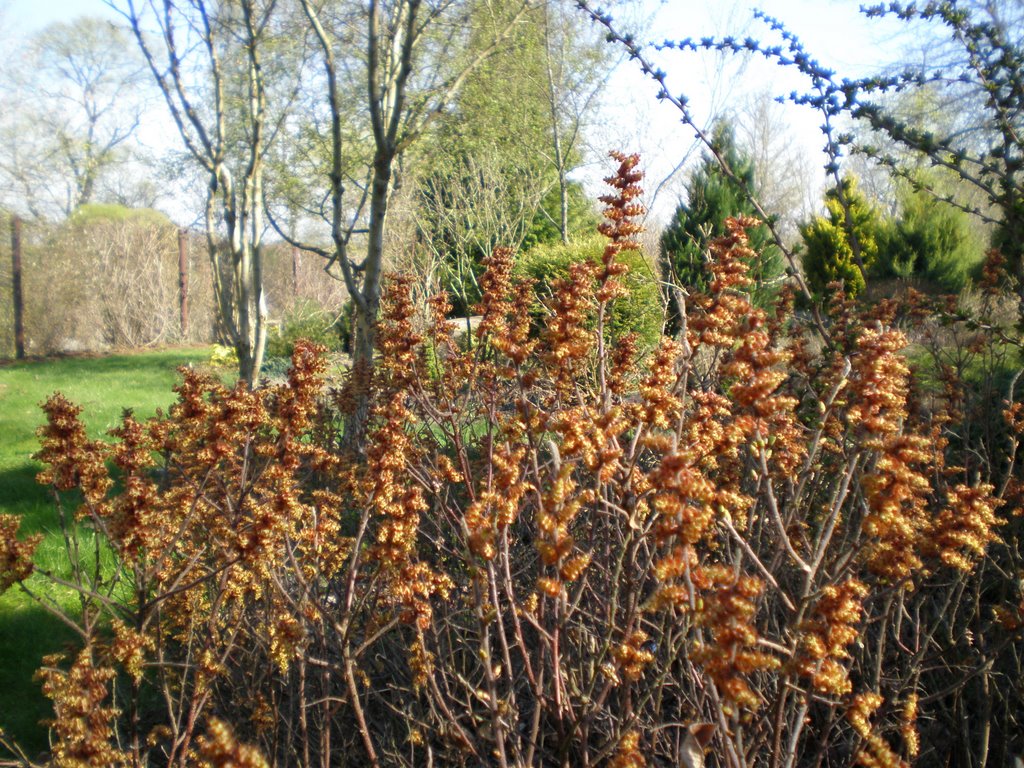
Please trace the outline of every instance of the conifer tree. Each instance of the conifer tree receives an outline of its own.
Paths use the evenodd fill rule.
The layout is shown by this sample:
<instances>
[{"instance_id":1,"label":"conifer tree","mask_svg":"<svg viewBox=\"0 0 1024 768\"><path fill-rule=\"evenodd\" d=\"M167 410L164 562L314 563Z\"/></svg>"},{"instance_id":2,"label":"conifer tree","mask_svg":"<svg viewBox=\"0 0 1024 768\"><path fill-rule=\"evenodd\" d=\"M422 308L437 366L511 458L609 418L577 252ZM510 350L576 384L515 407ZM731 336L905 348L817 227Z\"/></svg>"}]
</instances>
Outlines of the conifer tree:
<instances>
[{"instance_id":1,"label":"conifer tree","mask_svg":"<svg viewBox=\"0 0 1024 768\"><path fill-rule=\"evenodd\" d=\"M899 196L901 211L900 219L884 224L879 242L879 253L874 272L881 276L903 278L922 277L944 291L960 292L983 260L985 248L981 233L972 224L969 214L939 200L927 190L902 189ZM933 181L929 188L934 188L938 185Z\"/></svg>"},{"instance_id":2,"label":"conifer tree","mask_svg":"<svg viewBox=\"0 0 1024 768\"><path fill-rule=\"evenodd\" d=\"M679 204L671 222L661 237L660 269L665 283L679 286L690 292L707 289L709 273L706 269L704 255L711 240L726 234L725 219L740 216L757 216L749 197L755 190L755 164L737 145L732 125L722 121L714 130L713 145L735 175L735 180L726 175L714 155L707 151L686 186L686 200ZM753 290L755 303L764 303L773 293L773 279L782 274L782 259L777 247L773 244L767 226L749 229L751 247L759 256L756 264L752 265L751 277L756 281ZM670 330L674 330L678 321L678 309L670 300L669 321Z\"/></svg>"},{"instance_id":3,"label":"conifer tree","mask_svg":"<svg viewBox=\"0 0 1024 768\"><path fill-rule=\"evenodd\" d=\"M853 176L846 176L841 183L841 188L833 188L826 193L825 202L827 217L817 217L799 228L806 248L803 258L803 268L808 285L815 294L822 295L830 283L838 281L843 283L845 293L852 297L863 291L866 285L866 274L874 266L879 250L879 238L883 224L880 214L858 190Z\"/></svg>"}]
</instances>

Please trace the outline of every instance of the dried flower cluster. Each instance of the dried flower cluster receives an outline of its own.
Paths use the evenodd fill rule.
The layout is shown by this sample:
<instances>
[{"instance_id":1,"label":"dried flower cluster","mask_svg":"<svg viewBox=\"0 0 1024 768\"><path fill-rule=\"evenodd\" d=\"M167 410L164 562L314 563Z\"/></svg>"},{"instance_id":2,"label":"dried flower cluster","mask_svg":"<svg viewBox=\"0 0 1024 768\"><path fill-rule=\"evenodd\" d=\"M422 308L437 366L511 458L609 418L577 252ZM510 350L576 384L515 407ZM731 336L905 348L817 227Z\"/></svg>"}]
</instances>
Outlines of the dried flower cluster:
<instances>
[{"instance_id":1,"label":"dried flower cluster","mask_svg":"<svg viewBox=\"0 0 1024 768\"><path fill-rule=\"evenodd\" d=\"M114 746L115 724L119 711L109 705L110 690L109 686L116 673L113 668L96 666L89 652L87 648L80 653L66 672L55 666L63 659L58 656L48 656L38 674L42 681L44 694L54 702L54 715L51 725L56 739L52 762L54 768L103 768L130 764L129 756Z\"/></svg>"},{"instance_id":2,"label":"dried flower cluster","mask_svg":"<svg viewBox=\"0 0 1024 768\"><path fill-rule=\"evenodd\" d=\"M32 556L42 537L39 533L27 539L19 539L17 535L21 523L20 519L13 515L3 514L0 518L0 592L5 591L12 586L25 580L32 574L34 567Z\"/></svg>"},{"instance_id":3,"label":"dried flower cluster","mask_svg":"<svg viewBox=\"0 0 1024 768\"><path fill-rule=\"evenodd\" d=\"M217 719L211 719L207 731L207 735L199 738L199 768L269 768L269 765L258 749L248 745L239 744L235 738L229 725Z\"/></svg>"},{"instance_id":4,"label":"dried flower cluster","mask_svg":"<svg viewBox=\"0 0 1024 768\"><path fill-rule=\"evenodd\" d=\"M885 740L872 729L871 717L883 703L883 699L879 694L870 693L855 696L847 713L847 718L864 744L856 757L857 763L867 768L906 768L907 764L893 751Z\"/></svg>"},{"instance_id":5,"label":"dried flower cluster","mask_svg":"<svg viewBox=\"0 0 1024 768\"><path fill-rule=\"evenodd\" d=\"M810 678L815 690L825 694L840 695L851 693L852 687L845 664L851 657L847 649L857 640L860 632L859 626L863 612L863 600L868 594L868 587L858 580L850 579L838 585L828 585L823 588L821 596L813 606L811 617L800 626L803 633L801 646L798 656L800 673Z\"/></svg>"}]
</instances>

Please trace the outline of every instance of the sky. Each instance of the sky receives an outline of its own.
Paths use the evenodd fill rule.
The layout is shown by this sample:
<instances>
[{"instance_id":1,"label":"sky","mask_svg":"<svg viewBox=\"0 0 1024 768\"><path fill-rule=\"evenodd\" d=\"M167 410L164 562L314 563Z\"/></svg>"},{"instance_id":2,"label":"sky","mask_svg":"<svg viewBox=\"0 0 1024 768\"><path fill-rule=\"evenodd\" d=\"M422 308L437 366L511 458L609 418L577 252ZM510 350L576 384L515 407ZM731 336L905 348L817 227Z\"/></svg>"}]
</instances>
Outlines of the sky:
<instances>
[{"instance_id":1,"label":"sky","mask_svg":"<svg viewBox=\"0 0 1024 768\"><path fill-rule=\"evenodd\" d=\"M117 14L101 0L7 0L6 4L0 1L0 7L6 7L5 20L9 23L8 32L20 35L30 34L52 22L70 20L81 15L96 15L114 18Z\"/></svg>"},{"instance_id":2,"label":"sky","mask_svg":"<svg viewBox=\"0 0 1024 768\"><path fill-rule=\"evenodd\" d=\"M904 42L897 25L863 18L857 0L721 0L645 0L637 14L644 39L651 41L730 34L766 39L768 27L752 18L755 5L796 32L810 54L845 77L863 76L898 58ZM680 128L678 112L669 104L655 100L657 89L631 62L623 62L614 72L591 134L591 165L580 170L579 177L594 191L608 168L602 157L604 148L641 152L647 172L648 203L653 203L655 219L665 222L683 193L684 173L700 158L691 132ZM761 92L778 97L805 86L794 73L759 59L740 65L735 59L725 64L675 52L652 55L668 74L671 91L688 95L698 122L703 125L727 109L741 109L746 99ZM0 9L8 39L24 38L55 21L66 21L82 15L118 16L103 0L0 0ZM823 165L818 115L790 104L779 115L814 168Z\"/></svg>"},{"instance_id":3,"label":"sky","mask_svg":"<svg viewBox=\"0 0 1024 768\"><path fill-rule=\"evenodd\" d=\"M898 59L906 41L898 24L866 19L859 11L859 3L848 0L761 0L755 6L780 21L801 40L809 54L844 77L865 76ZM748 100L761 93L776 97L807 89L807 82L792 70L755 56L743 63L733 57L724 61L674 51L652 55L668 76L671 93L687 95L698 124L705 127L714 117L730 110L742 113ZM631 112L644 116L641 126L627 122L620 132L623 141L638 140L646 160L648 198L682 160L688 163L660 190L654 203L656 219L665 222L683 193L686 172L699 158L699 147L694 149L693 132L680 126L678 110L669 103L655 100L656 85L627 63L617 69L609 89L633 107L616 113ZM765 24L755 19L751 0L720 0L710 1L670 0L650 5L652 14L647 39L652 42L727 35L775 42ZM776 107L778 116L802 151L819 185L825 184L820 115L810 109L790 104Z\"/></svg>"},{"instance_id":4,"label":"sky","mask_svg":"<svg viewBox=\"0 0 1024 768\"><path fill-rule=\"evenodd\" d=\"M866 23L859 10L860 2L845 0L766 0L736 3L725 0L666 0L649 3L649 12L653 17L651 37L674 39L715 30L714 25L731 19L741 25L750 20L754 6L781 20L811 47L843 69L870 64L874 49L886 40L876 23ZM0 3L0 8L6 7L5 20L9 23L8 32L25 35L39 29L54 21L66 21L82 15L97 15L116 18L117 14L102 0L7 0Z\"/></svg>"}]
</instances>

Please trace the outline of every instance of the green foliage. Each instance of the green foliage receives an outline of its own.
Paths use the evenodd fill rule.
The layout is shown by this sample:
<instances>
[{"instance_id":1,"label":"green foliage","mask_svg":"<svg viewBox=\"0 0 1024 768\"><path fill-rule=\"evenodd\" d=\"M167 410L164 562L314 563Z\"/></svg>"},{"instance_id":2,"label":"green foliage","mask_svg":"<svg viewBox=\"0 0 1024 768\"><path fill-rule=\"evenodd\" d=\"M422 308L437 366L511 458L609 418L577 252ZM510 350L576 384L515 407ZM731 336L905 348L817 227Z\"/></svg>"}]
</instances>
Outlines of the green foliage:
<instances>
[{"instance_id":1,"label":"green foliage","mask_svg":"<svg viewBox=\"0 0 1024 768\"><path fill-rule=\"evenodd\" d=\"M1024 192L1019 185L1012 193L1007 195L999 201L1003 218L998 224L992 233L992 246L1010 259L1017 271L1017 277L1020 284L1024 285L1021 279L1024 274Z\"/></svg>"},{"instance_id":2,"label":"green foliage","mask_svg":"<svg viewBox=\"0 0 1024 768\"><path fill-rule=\"evenodd\" d=\"M960 202L997 220L991 243L1005 256L1018 280L1018 293L1024 297L1024 188L1021 182L1023 148L1020 116L1024 111L1024 89L1021 78L1024 48L1019 2L888 2L862 8L869 18L886 18L910 24L908 31L921 42L923 54L886 73L857 78L842 77L808 54L799 38L785 31L786 45L766 44L750 37L732 36L679 41L679 47L709 51L729 51L746 56L756 52L784 66L796 68L813 85L808 93L792 92L791 101L821 110L830 172L837 170L839 157L849 148L891 170L894 177L913 180L921 164L946 169L961 180L968 193L939 193L944 200ZM847 116L872 130L866 141L835 132L839 116ZM813 262L824 254L814 256L811 267L818 276L851 274L849 264ZM836 245L837 237L827 236L817 226L812 238L817 246ZM784 23L767 17L770 26L782 32ZM856 286L847 285L847 293L856 293Z\"/></svg>"},{"instance_id":3,"label":"green foliage","mask_svg":"<svg viewBox=\"0 0 1024 768\"><path fill-rule=\"evenodd\" d=\"M545 194L528 230L523 240L522 249L528 250L538 245L558 242L561 238L559 224L561 199L560 190L556 184ZM575 237L585 232L594 231L599 220L594 208L593 201L587 196L581 182L571 181L568 185L567 191L568 211L568 228L570 237Z\"/></svg>"},{"instance_id":4,"label":"green foliage","mask_svg":"<svg viewBox=\"0 0 1024 768\"><path fill-rule=\"evenodd\" d=\"M678 284L689 290L704 291L707 287L710 273L705 268L704 255L711 240L726 234L725 221L728 217L755 216L755 211L748 198L748 191L754 189L756 168L751 158L740 151L731 126L724 122L716 125L712 142L739 181L734 180L725 175L717 159L709 152L704 153L700 165L686 184L686 202L681 202L661 240L660 270L665 281ZM760 255L756 264L752 264L750 275L757 283L753 293L755 305L767 306L774 295L772 281L783 272L781 253L772 243L767 226L748 229L751 247ZM670 302L670 311L674 326L676 309Z\"/></svg>"},{"instance_id":5,"label":"green foliage","mask_svg":"<svg viewBox=\"0 0 1024 768\"><path fill-rule=\"evenodd\" d=\"M838 281L842 282L847 295L856 295L863 291L866 285L864 278L853 258L850 246L841 226L836 226L826 219L817 217L810 223L801 227L800 231L806 248L803 258L803 268L809 286L816 295L822 295L830 283Z\"/></svg>"},{"instance_id":6,"label":"green foliage","mask_svg":"<svg viewBox=\"0 0 1024 768\"><path fill-rule=\"evenodd\" d=\"M313 301L300 301L284 317L279 325L273 328L268 335L266 350L266 358L290 358L298 340L305 339L334 351L340 351L343 346L342 329L340 325L340 319Z\"/></svg>"},{"instance_id":7,"label":"green foliage","mask_svg":"<svg viewBox=\"0 0 1024 768\"><path fill-rule=\"evenodd\" d=\"M481 296L476 280L483 270L482 261L498 246L524 250L562 239L561 179L581 162L580 125L594 91L600 88L602 66L609 56L603 42L581 27L572 4L551 3L528 10L496 52L471 72L452 107L438 121L438 128L428 138L417 182L417 220L419 244L432 259L442 288L451 295L455 315L467 314ZM592 231L598 220L580 182L566 184L567 235ZM496 4L481 10L481 15L503 14L515 7ZM470 32L471 37L482 33L479 29Z\"/></svg>"},{"instance_id":8,"label":"green foliage","mask_svg":"<svg viewBox=\"0 0 1024 768\"><path fill-rule=\"evenodd\" d=\"M935 27L937 50L927 57L927 66L912 66L895 75L844 82L842 87L853 116L864 120L894 144L935 165L949 168L977 192L981 192L998 213L999 223L992 235L992 244L1008 258L1018 276L1024 273L1024 187L1021 183L1022 138L1020 119L1024 103L1021 73L1024 51L1018 4L984 3L892 3L869 8L868 16L890 16L905 22ZM924 125L918 120L905 120L887 108L885 102L849 96L924 87L934 83L942 83L943 111L957 120L951 130ZM870 146L865 151L902 176L908 175L901 162L889 152Z\"/></svg>"},{"instance_id":9,"label":"green foliage","mask_svg":"<svg viewBox=\"0 0 1024 768\"><path fill-rule=\"evenodd\" d=\"M652 349L661 337L664 313L657 281L651 266L640 251L622 251L616 259L629 267L629 272L623 279L631 294L616 300L611 309L608 330L609 339L615 340L630 332L637 333L642 348ZM521 275L535 280L538 298L542 300L550 296L552 284L557 280L568 277L570 264L585 261L599 263L607 240L597 234L590 237L575 239L567 245L560 242L538 246L521 255L515 269Z\"/></svg>"},{"instance_id":10,"label":"green foliage","mask_svg":"<svg viewBox=\"0 0 1024 768\"><path fill-rule=\"evenodd\" d=\"M555 182L545 152L550 133L548 107L539 84L543 82L543 35L536 24L517 25L504 45L470 74L454 105L429 140L418 184L417 224L419 240L440 267L438 274L442 288L451 295L456 314L466 314L480 299L476 278L482 271L481 261L497 246L519 247L537 212L543 193Z\"/></svg>"},{"instance_id":11,"label":"green foliage","mask_svg":"<svg viewBox=\"0 0 1024 768\"><path fill-rule=\"evenodd\" d=\"M815 294L823 295L828 284L835 281L842 281L847 296L855 296L865 289L865 277L856 261L852 242L856 242L864 269L869 272L877 259L879 248L879 239L883 224L880 214L858 190L853 176L842 179L842 195L834 188L826 194L825 201L828 217L817 217L799 228L805 247L803 266L808 285Z\"/></svg>"},{"instance_id":12,"label":"green foliage","mask_svg":"<svg viewBox=\"0 0 1024 768\"><path fill-rule=\"evenodd\" d=\"M972 230L968 214L938 200L930 193L908 191L901 195L901 215L898 220L886 223L880 232L878 260L874 272L880 276L905 278L922 277L938 285L942 290L959 293L983 261L984 247Z\"/></svg>"},{"instance_id":13,"label":"green foliage","mask_svg":"<svg viewBox=\"0 0 1024 768\"><path fill-rule=\"evenodd\" d=\"M88 226L95 223L118 222L129 222L143 226L149 226L155 229L162 228L171 228L175 226L166 215L152 208L135 208L114 204L89 203L78 206L70 217L70 224L78 226Z\"/></svg>"},{"instance_id":14,"label":"green foliage","mask_svg":"<svg viewBox=\"0 0 1024 768\"><path fill-rule=\"evenodd\" d=\"M885 219L859 191L853 177L843 179L843 192L867 277L896 278L922 278L949 292L959 292L979 266L983 255L983 246L973 231L968 215L949 205L936 200L934 194L905 186L898 192L901 214L897 219ZM835 188L826 194L827 217L818 217L800 228L806 249L803 264L809 287L819 295L831 281L843 281L847 295L855 296L865 289L865 278L855 261L844 206ZM933 180L925 185L930 189L937 185Z\"/></svg>"},{"instance_id":15,"label":"green foliage","mask_svg":"<svg viewBox=\"0 0 1024 768\"><path fill-rule=\"evenodd\" d=\"M235 367L239 364L236 350L232 347L220 344L214 344L208 362L213 367L220 368Z\"/></svg>"}]
</instances>

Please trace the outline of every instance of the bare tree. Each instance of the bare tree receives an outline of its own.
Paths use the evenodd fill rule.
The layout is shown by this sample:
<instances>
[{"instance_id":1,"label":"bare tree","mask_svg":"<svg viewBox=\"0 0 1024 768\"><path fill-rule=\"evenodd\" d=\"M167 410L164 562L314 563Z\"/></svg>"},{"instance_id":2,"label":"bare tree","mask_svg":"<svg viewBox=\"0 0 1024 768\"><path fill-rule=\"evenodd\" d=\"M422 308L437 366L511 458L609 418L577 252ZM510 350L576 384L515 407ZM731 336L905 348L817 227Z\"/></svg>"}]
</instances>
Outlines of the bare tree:
<instances>
[{"instance_id":1,"label":"bare tree","mask_svg":"<svg viewBox=\"0 0 1024 768\"><path fill-rule=\"evenodd\" d=\"M725 55L718 52L700 57L691 76L704 83L708 93L699 115L689 111L695 123L696 133L710 136L715 125L722 121L734 119L732 106L745 79L745 73L751 63L749 58ZM664 194L677 201L683 192L688 169L699 160L700 151L707 145L698 134L687 141L677 145L681 148L670 156L675 163L669 171L659 175L652 175L648 186L652 191L646 202L649 213L657 212L659 199ZM746 11L745 5L735 0L717 4L711 15L714 30L734 30L738 27L741 35L746 24L742 19ZM662 147L657 146L657 154L662 153ZM674 142L680 138L677 133ZM635 37L628 34L629 40Z\"/></svg>"},{"instance_id":2,"label":"bare tree","mask_svg":"<svg viewBox=\"0 0 1024 768\"><path fill-rule=\"evenodd\" d=\"M594 27L573 7L567 7L559 0L548 0L542 8L544 68L551 135L550 160L556 171L560 204L557 225L563 243L569 243L569 218L570 184L568 175L578 160L582 135L588 119L597 105L598 99L614 69L610 50Z\"/></svg>"},{"instance_id":3,"label":"bare tree","mask_svg":"<svg viewBox=\"0 0 1024 768\"><path fill-rule=\"evenodd\" d=\"M56 139L61 157L70 172L69 209L93 201L101 172L113 162L115 152L131 138L140 124L141 102L126 103L125 94L139 85L144 75L143 65L129 46L126 32L109 21L84 17L73 22L60 22L46 28L35 40L33 62L39 73L41 83L56 83L51 88L43 87L43 93L53 102L64 106L42 117Z\"/></svg>"},{"instance_id":4,"label":"bare tree","mask_svg":"<svg viewBox=\"0 0 1024 768\"><path fill-rule=\"evenodd\" d=\"M102 185L131 154L129 148L138 129L145 102L145 66L130 43L130 34L107 19L84 17L49 25L29 41L24 66L12 72L8 106L2 126L4 151L0 157L0 173L17 198L11 202L35 216L57 213L70 214L77 206L98 200Z\"/></svg>"},{"instance_id":5,"label":"bare tree","mask_svg":"<svg viewBox=\"0 0 1024 768\"><path fill-rule=\"evenodd\" d=\"M207 247L212 266L221 330L237 351L240 376L251 383L259 376L266 341L267 312L263 284L263 195L264 159L274 128L268 116L267 85L264 48L274 36L276 0L243 0L236 4L209 4L203 0L176 3L169 0L127 1L122 9L191 158L202 168L208 184L205 218ZM156 25L159 35L147 35L146 24Z\"/></svg>"},{"instance_id":6,"label":"bare tree","mask_svg":"<svg viewBox=\"0 0 1024 768\"><path fill-rule=\"evenodd\" d=\"M740 144L753 162L755 171L754 184L756 194L767 212L775 217L780 234L790 242L798 235L798 224L810 215L817 205L820 184L817 180L818 171L805 152L789 125L785 106L776 101L769 92L761 92L748 98L735 123Z\"/></svg>"},{"instance_id":7,"label":"bare tree","mask_svg":"<svg viewBox=\"0 0 1024 768\"><path fill-rule=\"evenodd\" d=\"M367 387L373 363L376 321L380 304L385 235L390 204L403 158L432 122L447 108L464 84L470 73L498 49L531 7L531 0L513 0L509 3L403 0L370 0L364 9L337 8L320 0L301 0L302 7L319 43L324 74L328 116L325 215L330 227L331 246L303 243L302 247L327 259L328 270L338 269L355 306L352 380L356 404L348 423L348 441L358 448L368 409ZM344 101L348 86L362 89L366 122L353 127ZM365 251L354 257L353 236L365 234ZM352 152L370 160L360 169L353 169ZM471 15L478 26L473 30L467 23ZM292 237L278 226L281 236ZM475 44L469 45L472 30Z\"/></svg>"}]
</instances>

